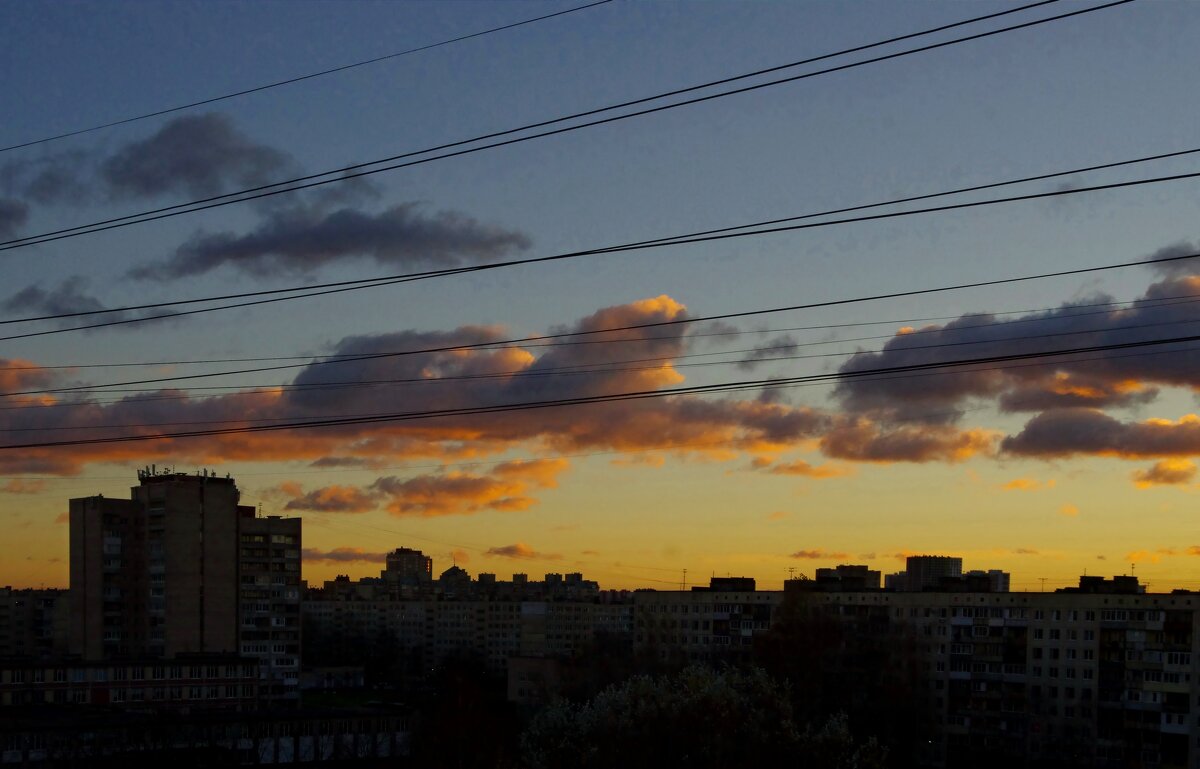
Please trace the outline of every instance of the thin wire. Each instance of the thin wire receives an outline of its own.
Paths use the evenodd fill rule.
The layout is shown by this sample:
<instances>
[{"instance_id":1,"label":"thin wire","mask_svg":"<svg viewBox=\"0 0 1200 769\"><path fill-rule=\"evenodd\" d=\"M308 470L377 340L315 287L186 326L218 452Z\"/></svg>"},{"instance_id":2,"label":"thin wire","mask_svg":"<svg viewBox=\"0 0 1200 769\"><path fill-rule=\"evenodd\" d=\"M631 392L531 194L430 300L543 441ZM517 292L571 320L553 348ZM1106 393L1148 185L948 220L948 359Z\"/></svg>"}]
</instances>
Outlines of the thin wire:
<instances>
[{"instance_id":1,"label":"thin wire","mask_svg":"<svg viewBox=\"0 0 1200 769\"><path fill-rule=\"evenodd\" d=\"M319 173L227 194L43 233L0 243L0 251L40 244L210 209L334 183L529 141L740 94L937 49L1127 4L1135 0L1114 0L1105 4L868 59L735 89L542 132L371 169L355 170L401 158L424 154L446 147L472 143L489 137L527 130L537 125L546 125L572 119L578 116L569 116L470 139ZM785 68L842 54L839 52L781 67ZM614 107L607 107L581 114L608 111ZM666 97L659 95L637 101L650 101ZM684 90L709 87L705 84ZM329 180L318 178L338 174Z\"/></svg>"},{"instance_id":2,"label":"thin wire","mask_svg":"<svg viewBox=\"0 0 1200 769\"><path fill-rule=\"evenodd\" d=\"M380 353L313 362L306 364L292 364L119 382L101 386L121 386L209 378L234 374L257 373L392 357L474 349L488 346L517 344L640 329L674 326L792 311L822 308L984 287L1084 274L1136 266L1170 263L1200 257L1200 253L1157 258L1014 277L889 293L772 308L647 323L625 325L585 331L576 331L471 344L447 345L398 352ZM38 389L20 392L0 393L0 397L44 393ZM65 392L94 386L81 386L74 388L57 388L54 392ZM815 225L797 225L801 227L810 227Z\"/></svg>"},{"instance_id":3,"label":"thin wire","mask_svg":"<svg viewBox=\"0 0 1200 769\"><path fill-rule=\"evenodd\" d=\"M672 236L661 237L584 251L574 253L580 254L604 253L617 249L626 249L653 243L666 243L680 239L709 235L847 213L1026 183L1185 156L1200 153L1200 147L1077 168L917 195L792 216L777 218ZM356 285L370 287L364 284L379 283L435 273L403 273L377 277L211 296L207 297L123 306L99 310L81 311L0 320L0 325L62 319L185 305Z\"/></svg>"},{"instance_id":4,"label":"thin wire","mask_svg":"<svg viewBox=\"0 0 1200 769\"><path fill-rule=\"evenodd\" d=\"M189 109L312 79L420 52L490 34L515 28L608 3L613 0L598 0L588 4L541 16L437 42L406 50L258 86L177 106L146 113L56 135L28 141L0 148L0 153L54 141Z\"/></svg>"},{"instance_id":5,"label":"thin wire","mask_svg":"<svg viewBox=\"0 0 1200 769\"><path fill-rule=\"evenodd\" d=\"M0 450L17 450L214 436L260 432L424 420L438 418L481 415L662 398L690 394L710 394L750 390L777 389L793 385L833 381L852 380L896 373L917 372L1072 355L1195 342L1200 341L1200 334L1178 337L1027 353L985 356L948 361L941 361L784 378L747 380L655 390L646 390L526 402L501 403L492 405L392 413L374 417L334 419L232 428L160 433L112 437L0 445Z\"/></svg>"},{"instance_id":6,"label":"thin wire","mask_svg":"<svg viewBox=\"0 0 1200 769\"><path fill-rule=\"evenodd\" d=\"M745 330L688 333L685 339L737 336L744 334L765 334L798 331L824 330L951 320L970 317L1016 315L1101 307L1120 308L1125 305L1152 308L1190 303L1200 298L1200 294L1184 294L1171 296L1047 307L997 311L981 311L951 315L898 318L882 320L751 329ZM239 358L117 362L109 363L84 363L49 365L0 366L0 371L46 371L68 369L112 368L129 367L154 367L249 362L265 362L291 360L335 359L354 356L348 354L311 355L261 356ZM615 339L599 339L552 342L522 345L529 348L581 345L601 345L631 343L681 338L676 336L644 336ZM1028 318L949 328L913 330L910 334L946 332L1011 323L1039 322L1045 318ZM799 346L888 338L894 335L889 334L804 343ZM1107 312L1071 313L1068 317L1073 318L1108 313ZM505 349L499 346L475 348L480 350Z\"/></svg>"},{"instance_id":7,"label":"thin wire","mask_svg":"<svg viewBox=\"0 0 1200 769\"><path fill-rule=\"evenodd\" d=\"M1004 345L1016 342L1080 335L1092 335L1196 323L1200 322L1199 317L1184 319L1058 332L889 348L797 355L767 356L748 361L743 358L720 361L673 363L678 360L829 344L840 342L814 342L803 345L789 344L715 352L640 358L537 369L519 369L480 374L306 383L276 383L252 385L223 385L171 388L174 391L252 390L244 394L257 395L274 391L289 392L386 386L401 384L439 384L477 381L565 376L590 376L632 372L662 370L662 365L622 366L627 363L657 363L672 362L672 369L738 365L815 359L855 357L859 355L892 352L906 353L975 345ZM6 432L15 432L157 426L146 424L38 428L7 428ZM159 388L84 390L69 388L75 392L160 392ZM922 333L936 333L967 330L1001 324L982 324L951 329L938 329ZM299 417L273 417L243 420L217 420L232 423L236 422L279 421ZM208 424L212 422L176 422L160 424ZM38 394L52 394L55 390L42 390ZM906 339L918 332L901 336ZM882 338L898 338L890 335Z\"/></svg>"}]
</instances>

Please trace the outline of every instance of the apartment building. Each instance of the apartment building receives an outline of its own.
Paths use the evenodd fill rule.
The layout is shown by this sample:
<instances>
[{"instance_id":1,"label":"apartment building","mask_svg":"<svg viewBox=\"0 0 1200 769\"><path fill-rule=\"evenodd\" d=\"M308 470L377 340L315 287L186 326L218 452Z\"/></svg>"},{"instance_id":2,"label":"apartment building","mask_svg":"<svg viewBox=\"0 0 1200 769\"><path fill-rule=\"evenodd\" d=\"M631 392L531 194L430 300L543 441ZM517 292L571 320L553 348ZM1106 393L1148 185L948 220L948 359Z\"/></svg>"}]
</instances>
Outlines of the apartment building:
<instances>
[{"instance_id":1,"label":"apartment building","mask_svg":"<svg viewBox=\"0 0 1200 769\"><path fill-rule=\"evenodd\" d=\"M65 655L67 650L70 613L66 591L55 589L14 589L10 587L0 587L0 659L45 659Z\"/></svg>"},{"instance_id":2,"label":"apartment building","mask_svg":"<svg viewBox=\"0 0 1200 769\"><path fill-rule=\"evenodd\" d=\"M254 507L239 505L240 495L234 480L207 472L188 474L150 468L138 472L139 485L132 488L128 501L97 496L70 500L70 652L87 661L170 659L191 654L240 654L253 658L260 665L261 695L279 704L297 701L301 647L300 520L257 516Z\"/></svg>"},{"instance_id":3,"label":"apartment building","mask_svg":"<svg viewBox=\"0 0 1200 769\"><path fill-rule=\"evenodd\" d=\"M792 590L787 600L847 624L856 635L889 633L909 641L904 650L917 656L928 691L924 699L937 739L922 747L923 758L932 765L956 766L993 764L1004 757L1100 767L1150 766L1200 769L1200 595L1124 592L985 593L827 592Z\"/></svg>"},{"instance_id":4,"label":"apartment building","mask_svg":"<svg viewBox=\"0 0 1200 769\"><path fill-rule=\"evenodd\" d=\"M651 652L664 659L706 660L721 657L749 658L752 652L755 636L768 631L783 597L780 591L758 591L752 578L714 578L708 588L694 588L689 591L667 591L639 590L633 594L634 649Z\"/></svg>"}]
</instances>

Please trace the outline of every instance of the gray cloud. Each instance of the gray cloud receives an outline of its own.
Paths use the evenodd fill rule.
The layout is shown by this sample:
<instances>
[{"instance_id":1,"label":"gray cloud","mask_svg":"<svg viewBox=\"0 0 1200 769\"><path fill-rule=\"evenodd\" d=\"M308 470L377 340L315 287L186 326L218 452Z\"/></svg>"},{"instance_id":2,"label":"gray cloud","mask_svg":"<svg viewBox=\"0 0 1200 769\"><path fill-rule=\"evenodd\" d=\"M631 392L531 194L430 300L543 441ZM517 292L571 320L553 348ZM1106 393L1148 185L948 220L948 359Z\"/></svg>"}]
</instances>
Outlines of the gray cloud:
<instances>
[{"instance_id":1,"label":"gray cloud","mask_svg":"<svg viewBox=\"0 0 1200 769\"><path fill-rule=\"evenodd\" d=\"M171 192L184 193L196 197L216 195L232 188L256 186L273 181L297 167L287 154L252 140L237 130L226 115L218 112L174 118L149 138L129 144L101 163L100 174L111 192L117 197L146 197Z\"/></svg>"},{"instance_id":2,"label":"gray cloud","mask_svg":"<svg viewBox=\"0 0 1200 769\"><path fill-rule=\"evenodd\" d=\"M744 370L749 370L753 369L766 360L793 354L798 350L798 341L788 333L768 339L763 345L757 346L738 363L738 367Z\"/></svg>"},{"instance_id":3,"label":"gray cloud","mask_svg":"<svg viewBox=\"0 0 1200 769\"><path fill-rule=\"evenodd\" d=\"M35 158L28 158L10 161L0 166L0 189L7 194L23 198L45 206L60 203L81 204L90 199L89 180L93 173L97 152L85 150L71 150Z\"/></svg>"},{"instance_id":4,"label":"gray cloud","mask_svg":"<svg viewBox=\"0 0 1200 769\"><path fill-rule=\"evenodd\" d=\"M1015 455L1049 458L1085 454L1116 456L1125 458L1188 457L1200 454L1200 418L1186 417L1176 422L1155 419L1139 422L1123 422L1095 409L1072 408L1041 413L1029 421L1018 435L1006 437L1001 444L1001 451Z\"/></svg>"},{"instance_id":5,"label":"gray cloud","mask_svg":"<svg viewBox=\"0 0 1200 769\"><path fill-rule=\"evenodd\" d=\"M55 287L47 289L36 284L28 286L0 303L0 308L8 312L34 316L103 311L106 306L96 298L86 292L88 281L84 278L75 276L64 280ZM64 318L59 321L59 327L69 327L84 323L96 323L116 321L137 317L172 315L164 310L150 310L139 312L116 311L79 318Z\"/></svg>"},{"instance_id":6,"label":"gray cloud","mask_svg":"<svg viewBox=\"0 0 1200 769\"><path fill-rule=\"evenodd\" d=\"M8 239L16 237L18 230L27 220L29 211L28 206L20 200L9 198L0 198L0 238Z\"/></svg>"},{"instance_id":7,"label":"gray cloud","mask_svg":"<svg viewBox=\"0 0 1200 769\"><path fill-rule=\"evenodd\" d=\"M383 552L371 552L365 551L360 548L340 547L330 550L322 550L315 548L302 548L302 557L304 561L315 562L348 563L354 562L385 563L387 554Z\"/></svg>"},{"instance_id":8,"label":"gray cloud","mask_svg":"<svg viewBox=\"0 0 1200 769\"><path fill-rule=\"evenodd\" d=\"M140 278L170 279L200 274L227 265L252 274L306 273L332 262L349 258L363 258L392 267L423 265L443 267L460 265L469 261L490 261L530 246L531 241L525 234L480 222L454 210L423 214L418 203L403 203L374 214L347 207L327 211L323 206L293 206L268 212L259 227L244 235L230 233L198 234L178 249L173 259L136 269L131 275Z\"/></svg>"}]
</instances>

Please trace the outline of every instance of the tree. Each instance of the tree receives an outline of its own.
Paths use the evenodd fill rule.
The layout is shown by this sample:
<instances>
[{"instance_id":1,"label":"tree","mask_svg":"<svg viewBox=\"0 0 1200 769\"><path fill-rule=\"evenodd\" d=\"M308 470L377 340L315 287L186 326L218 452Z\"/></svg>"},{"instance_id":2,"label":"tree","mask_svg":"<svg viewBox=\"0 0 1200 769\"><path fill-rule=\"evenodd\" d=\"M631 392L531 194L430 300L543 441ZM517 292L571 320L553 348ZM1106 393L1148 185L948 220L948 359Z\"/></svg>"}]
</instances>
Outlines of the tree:
<instances>
[{"instance_id":1,"label":"tree","mask_svg":"<svg viewBox=\"0 0 1200 769\"><path fill-rule=\"evenodd\" d=\"M855 744L843 719L833 718L817 729L800 729L794 721L787 685L773 680L762 669L736 670L691 666L676 674L659 677L639 676L607 689L587 703L575 704L563 701L548 708L534 718L522 738L523 759L530 769L658 769L665 766L721 769L767 762L836 769L872 769L883 766L883 752L872 742Z\"/></svg>"}]
</instances>

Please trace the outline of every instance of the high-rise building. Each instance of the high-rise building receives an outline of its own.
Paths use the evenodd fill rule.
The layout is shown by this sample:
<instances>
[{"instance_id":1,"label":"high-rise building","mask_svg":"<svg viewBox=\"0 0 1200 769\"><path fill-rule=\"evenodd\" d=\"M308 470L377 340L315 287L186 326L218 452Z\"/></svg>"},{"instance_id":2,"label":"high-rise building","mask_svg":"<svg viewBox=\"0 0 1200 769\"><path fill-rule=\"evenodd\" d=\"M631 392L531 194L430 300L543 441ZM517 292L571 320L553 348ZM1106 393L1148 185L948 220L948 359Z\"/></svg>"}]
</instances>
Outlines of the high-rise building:
<instances>
[{"instance_id":1,"label":"high-rise building","mask_svg":"<svg viewBox=\"0 0 1200 769\"><path fill-rule=\"evenodd\" d=\"M962 576L962 559L958 557L942 556L919 555L906 558L907 590L913 592L918 592L939 588L942 578L956 578Z\"/></svg>"},{"instance_id":2,"label":"high-rise building","mask_svg":"<svg viewBox=\"0 0 1200 769\"><path fill-rule=\"evenodd\" d=\"M386 554L386 567L381 576L385 581L416 585L429 583L433 581L432 566L432 558L425 555L420 551L404 547L400 547Z\"/></svg>"},{"instance_id":3,"label":"high-rise building","mask_svg":"<svg viewBox=\"0 0 1200 769\"><path fill-rule=\"evenodd\" d=\"M233 479L210 474L162 473L153 468L139 472L139 485L132 488L130 500L89 497L70 500L70 649L85 660L169 658L190 654L243 654L259 659L266 697L294 697L300 653L300 519L256 518L254 508L238 505L240 494Z\"/></svg>"}]
</instances>

